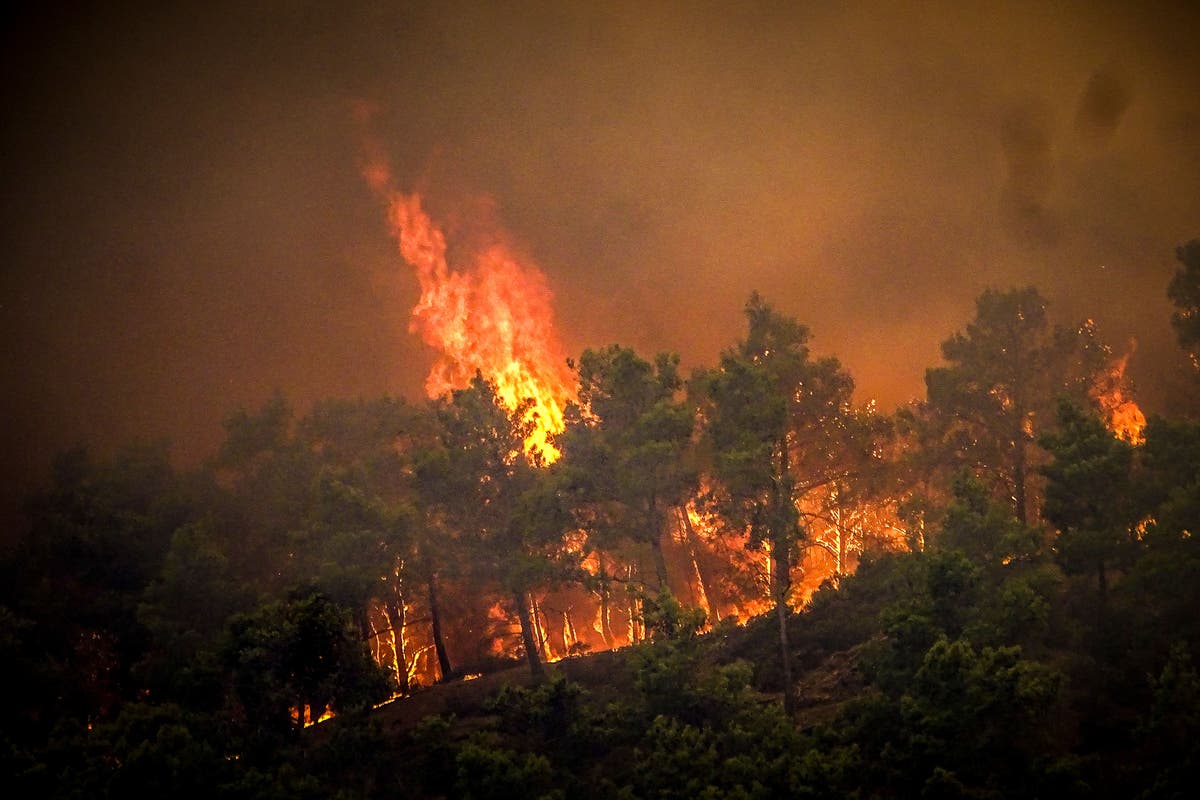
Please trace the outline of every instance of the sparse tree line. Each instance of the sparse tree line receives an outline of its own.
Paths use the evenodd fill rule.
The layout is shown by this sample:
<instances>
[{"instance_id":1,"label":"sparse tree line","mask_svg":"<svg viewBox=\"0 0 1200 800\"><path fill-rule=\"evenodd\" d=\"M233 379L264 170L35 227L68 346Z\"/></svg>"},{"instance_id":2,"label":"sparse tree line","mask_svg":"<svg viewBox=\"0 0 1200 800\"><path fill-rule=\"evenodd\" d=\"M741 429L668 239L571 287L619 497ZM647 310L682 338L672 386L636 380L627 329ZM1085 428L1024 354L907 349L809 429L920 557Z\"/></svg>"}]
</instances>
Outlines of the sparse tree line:
<instances>
[{"instance_id":1,"label":"sparse tree line","mask_svg":"<svg viewBox=\"0 0 1200 800\"><path fill-rule=\"evenodd\" d=\"M388 795L338 760L361 746L369 726L346 723L336 744L307 770L280 754L300 746L303 725L330 711L346 719L416 685L499 668L519 656L541 678L550 659L657 638L667 640L636 677L645 728L657 726L656 745L740 750L673 706L655 710L654 674L676 675L675 694L709 693L728 722L751 687L779 693L784 716L741 720L772 729L779 761L762 767L770 792L825 785L830 796L846 796L856 778L946 797L1029 791L1094 782L1106 747L1195 775L1200 692L1190 655L1200 640L1194 610L1200 599L1200 426L1189 420L1152 418L1141 431L1115 432L1114 398L1129 390L1092 322L1054 326L1036 289L983 292L971 323L942 343L943 364L926 371L927 398L888 414L852 403L853 380L837 359L813 354L808 329L754 294L745 306L746 332L715 364L684 378L675 355L643 356L621 345L585 351L573 365L580 381L552 462L527 449L529 408L507 409L484 378L425 405L392 398L323 401L298 419L282 397L229 417L221 450L201 470L176 471L164 445L135 445L100 463L78 449L57 458L48 488L30 501L31 532L3 562L0 648L13 677L0 754L21 788L47 796L193 788L196 794L327 796L331 780L348 796ZM818 655L854 649L873 695L826 727L800 734L786 722L804 711L796 680ZM749 672L720 673L720 688L696 688L694 634L767 612L753 627L769 645ZM1195 358L1200 243L1179 249L1181 268L1169 286L1180 343ZM560 763L463 747L448 756L508 770L503 780L569 782ZM647 763L625 796L660 796L667 767L681 752L663 752ZM488 796L448 765L429 763L421 774L445 780L448 796ZM1006 769L1038 747L1057 757L997 785L989 769ZM514 703L578 703L557 679ZM1126 737L1110 714L1142 727Z\"/></svg>"}]
</instances>

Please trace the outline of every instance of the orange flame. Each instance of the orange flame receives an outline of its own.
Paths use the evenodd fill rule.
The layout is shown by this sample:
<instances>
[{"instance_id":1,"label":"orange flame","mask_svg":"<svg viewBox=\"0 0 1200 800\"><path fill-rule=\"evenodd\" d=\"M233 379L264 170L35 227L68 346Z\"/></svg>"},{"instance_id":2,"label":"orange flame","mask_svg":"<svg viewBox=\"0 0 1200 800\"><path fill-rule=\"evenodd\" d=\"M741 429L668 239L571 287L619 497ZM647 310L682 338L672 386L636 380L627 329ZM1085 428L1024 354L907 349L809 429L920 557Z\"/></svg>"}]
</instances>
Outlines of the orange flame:
<instances>
[{"instance_id":1,"label":"orange flame","mask_svg":"<svg viewBox=\"0 0 1200 800\"><path fill-rule=\"evenodd\" d=\"M308 728L332 718L336 715L328 705L319 714L315 714L315 708L306 704L301 708L294 706L290 708L290 714L294 723L301 724L303 728Z\"/></svg>"},{"instance_id":2,"label":"orange flame","mask_svg":"<svg viewBox=\"0 0 1200 800\"><path fill-rule=\"evenodd\" d=\"M1124 373L1133 348L1132 344L1130 351L1114 362L1107 372L1098 377L1092 389L1092 395L1104 416L1107 427L1118 437L1136 445L1144 442L1145 415L1132 397L1128 381Z\"/></svg>"},{"instance_id":3,"label":"orange flame","mask_svg":"<svg viewBox=\"0 0 1200 800\"><path fill-rule=\"evenodd\" d=\"M497 242L469 255L459 270L448 264L446 237L423 208L420 194L397 192L380 148L368 142L363 175L372 189L387 201L389 222L403 259L415 270L422 294L413 312L410 330L440 352L424 386L429 397L438 397L455 388L465 387L477 372L495 385L501 401L510 409L532 400L527 419L534 423L534 430L526 442L526 450L553 462L559 454L547 439L563 429L563 410L574 394L573 378L554 330L552 295L540 270L532 263L523 263L506 245Z\"/></svg>"}]
</instances>

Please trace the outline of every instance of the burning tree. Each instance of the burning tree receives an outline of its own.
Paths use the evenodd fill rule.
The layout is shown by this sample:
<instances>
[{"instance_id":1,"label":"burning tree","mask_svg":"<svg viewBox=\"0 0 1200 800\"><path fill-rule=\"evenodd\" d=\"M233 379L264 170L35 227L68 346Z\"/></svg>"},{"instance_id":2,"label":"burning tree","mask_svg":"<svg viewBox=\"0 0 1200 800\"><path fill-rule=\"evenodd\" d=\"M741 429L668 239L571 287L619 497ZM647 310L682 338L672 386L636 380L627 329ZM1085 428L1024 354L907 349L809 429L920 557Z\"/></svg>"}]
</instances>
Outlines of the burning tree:
<instances>
[{"instance_id":1,"label":"burning tree","mask_svg":"<svg viewBox=\"0 0 1200 800\"><path fill-rule=\"evenodd\" d=\"M769 586L778 621L785 705L790 712L794 705L790 651L787 628L792 568L804 533L797 501L807 494L831 483L841 471L829 467L837 461L838 431L843 428L854 383L835 358L811 358L808 328L776 312L755 292L745 307L749 327L747 339L722 354L718 369L699 374L693 384L705 426L704 438L714 482L709 498L717 511L731 527L748 532L750 548L766 550L769 556Z\"/></svg>"},{"instance_id":2,"label":"burning tree","mask_svg":"<svg viewBox=\"0 0 1200 800\"><path fill-rule=\"evenodd\" d=\"M467 388L455 390L437 403L437 442L423 457L419 472L428 501L455 534L456 544L467 557L480 580L499 587L508 599L519 622L524 653L534 675L541 677L540 646L531 609L531 591L551 578L557 556L563 555L562 539L570 524L558 501L552 473L545 470L536 452L527 454L524 447L533 425L523 405L509 412L497 394L494 386L477 375Z\"/></svg>"},{"instance_id":3,"label":"burning tree","mask_svg":"<svg viewBox=\"0 0 1200 800\"><path fill-rule=\"evenodd\" d=\"M650 552L659 590L669 585L662 538L674 510L685 504L695 491L697 478L687 461L693 426L693 415L684 402L675 398L682 387L676 356L660 354L653 365L637 356L631 349L614 346L606 349L584 351L578 365L580 379L579 404L568 407L568 428L559 440L564 454L563 463L571 483L579 522L589 533L590 550L612 552L622 541L646 546Z\"/></svg>"},{"instance_id":4,"label":"burning tree","mask_svg":"<svg viewBox=\"0 0 1200 800\"><path fill-rule=\"evenodd\" d=\"M929 421L938 427L939 463L953 471L965 468L989 484L997 496L1007 499L1019 524L1026 525L1036 514L1036 467L1045 460L1037 444L1037 435L1053 426L1056 399L1063 395L1083 405L1101 405L1095 389L1111 366L1113 351L1101 342L1091 319L1074 328L1050 327L1045 301L1034 287L1002 292L988 289L977 299L975 319L941 345L947 365L926 370ZM1113 386L1125 388L1120 379Z\"/></svg>"},{"instance_id":5,"label":"burning tree","mask_svg":"<svg viewBox=\"0 0 1200 800\"><path fill-rule=\"evenodd\" d=\"M466 387L478 372L489 382L505 407L511 411L521 407L527 427L525 446L550 462L558 456L549 439L563 429L563 410L573 395L573 386L554 324L552 293L539 267L516 254L499 226L483 226L474 247L465 248L456 263L450 263L445 233L425 209L421 195L398 190L382 145L369 135L365 136L362 174L373 191L386 203L389 227L404 261L413 269L422 293L412 312L410 329L436 350L437 356L425 383L428 396L437 399L452 390ZM368 127L373 110L364 105L358 109L359 122Z\"/></svg>"},{"instance_id":6,"label":"burning tree","mask_svg":"<svg viewBox=\"0 0 1200 800\"><path fill-rule=\"evenodd\" d=\"M797 504L808 535L805 543L803 564L806 572L802 587L808 595L829 577L836 581L853 570L859 554L869 547L891 548L904 545L906 529L897 512L897 497L889 461L893 436L891 419L877 413L871 405L857 410L844 402L836 414L828 414L820 428L820 445L797 448L800 466L808 477L801 488Z\"/></svg>"}]
</instances>

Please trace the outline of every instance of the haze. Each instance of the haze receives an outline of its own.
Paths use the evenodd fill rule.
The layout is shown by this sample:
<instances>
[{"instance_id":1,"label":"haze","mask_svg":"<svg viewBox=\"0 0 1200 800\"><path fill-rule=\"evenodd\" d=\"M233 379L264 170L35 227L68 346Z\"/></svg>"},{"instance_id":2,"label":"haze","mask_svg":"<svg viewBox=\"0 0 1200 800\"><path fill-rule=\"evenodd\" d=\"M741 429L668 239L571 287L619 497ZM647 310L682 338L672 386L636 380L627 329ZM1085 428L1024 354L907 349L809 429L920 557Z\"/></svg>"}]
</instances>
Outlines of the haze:
<instances>
[{"instance_id":1,"label":"haze","mask_svg":"<svg viewBox=\"0 0 1200 800\"><path fill-rule=\"evenodd\" d=\"M885 409L923 394L923 369L939 361L938 343L967 321L983 288L1035 284L1063 322L1091 315L1118 349L1138 342L1130 368L1149 409L1180 403L1182 360L1170 332L1165 287L1175 267L1174 248L1200 234L1200 56L1195 46L1197 15L1182 3L917 3L573 4L269 2L75 6L4 17L3 252L4 508L9 509L43 477L51 453L81 441L101 450L134 438L169 438L182 461L201 459L221 440L220 420L237 406L258 406L277 388L302 409L319 397L398 393L417 399L432 356L407 329L417 284L388 237L382 208L360 177L360 138L351 109L364 102L377 107L374 127L400 181L423 192L434 215L466 237L485 218L542 268L555 294L559 330L569 352L620 341L645 352L676 350L689 366L710 363L742 333L741 306L753 288L813 329L817 351L838 355L856 377L859 400L876 399Z\"/></svg>"}]
</instances>

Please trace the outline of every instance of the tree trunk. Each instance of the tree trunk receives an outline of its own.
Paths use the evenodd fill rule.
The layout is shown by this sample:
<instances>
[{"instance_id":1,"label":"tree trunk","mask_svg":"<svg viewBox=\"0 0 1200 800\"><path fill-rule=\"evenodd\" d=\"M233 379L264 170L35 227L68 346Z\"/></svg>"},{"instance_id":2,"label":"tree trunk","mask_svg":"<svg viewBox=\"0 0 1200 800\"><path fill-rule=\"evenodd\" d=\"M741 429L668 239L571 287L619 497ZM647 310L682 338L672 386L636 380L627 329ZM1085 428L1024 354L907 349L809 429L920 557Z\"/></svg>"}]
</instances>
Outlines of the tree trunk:
<instances>
[{"instance_id":1,"label":"tree trunk","mask_svg":"<svg viewBox=\"0 0 1200 800\"><path fill-rule=\"evenodd\" d=\"M392 633L392 646L398 690L403 694L407 694L410 688L408 677L408 660L405 636L406 614L404 602L399 587L393 584L392 589L392 595L384 604L384 608Z\"/></svg>"},{"instance_id":2,"label":"tree trunk","mask_svg":"<svg viewBox=\"0 0 1200 800\"><path fill-rule=\"evenodd\" d=\"M360 639L367 653L371 654L372 628L369 618L369 612L366 604L355 607L354 614L355 621L359 632Z\"/></svg>"},{"instance_id":3,"label":"tree trunk","mask_svg":"<svg viewBox=\"0 0 1200 800\"><path fill-rule=\"evenodd\" d=\"M538 654L538 646L533 628L528 595L524 592L514 592L514 601L521 629L522 639L527 661L530 667L531 673L536 683L543 680L545 675L543 666Z\"/></svg>"},{"instance_id":4,"label":"tree trunk","mask_svg":"<svg viewBox=\"0 0 1200 800\"><path fill-rule=\"evenodd\" d=\"M794 509L791 491L784 479L791 474L786 433L780 443L780 480L774 483L772 502L776 505L771 512L773 520L771 533L772 591L779 628L779 633L784 711L790 717L794 714L796 703L791 661L791 651L787 623L790 610L786 601L790 588L790 561L792 513ZM789 513L785 514L783 508L789 508Z\"/></svg>"},{"instance_id":5,"label":"tree trunk","mask_svg":"<svg viewBox=\"0 0 1200 800\"><path fill-rule=\"evenodd\" d=\"M848 548L847 547L848 533L846 532L839 518L839 523L835 528L837 539L837 551L835 571L835 577L839 583L845 572L845 562Z\"/></svg>"},{"instance_id":6,"label":"tree trunk","mask_svg":"<svg viewBox=\"0 0 1200 800\"><path fill-rule=\"evenodd\" d=\"M1026 526L1028 518L1026 491L1027 454L1023 431L1019 431L1017 435L1014 471L1014 502L1016 519L1022 526Z\"/></svg>"},{"instance_id":7,"label":"tree trunk","mask_svg":"<svg viewBox=\"0 0 1200 800\"><path fill-rule=\"evenodd\" d=\"M682 521L689 549L689 553L695 570L697 580L708 614L709 624L715 627L720 620L719 611L715 598L710 590L711 582L706 576L699 557L700 541L688 514L686 506L679 506L677 510Z\"/></svg>"},{"instance_id":8,"label":"tree trunk","mask_svg":"<svg viewBox=\"0 0 1200 800\"><path fill-rule=\"evenodd\" d=\"M600 601L600 622L601 628L600 632L607 649L613 649L615 645L615 639L611 624L611 585L604 562L602 553L598 552L600 587L599 591Z\"/></svg>"},{"instance_id":9,"label":"tree trunk","mask_svg":"<svg viewBox=\"0 0 1200 800\"><path fill-rule=\"evenodd\" d=\"M442 631L440 607L437 588L437 581L434 572L430 569L427 580L429 605L432 627L432 635L439 668L441 675L440 680L444 682L452 678L453 673L445 645Z\"/></svg>"},{"instance_id":10,"label":"tree trunk","mask_svg":"<svg viewBox=\"0 0 1200 800\"><path fill-rule=\"evenodd\" d=\"M542 660L548 662L551 658L551 652L548 639L548 621L535 595L531 594L530 597L532 613L533 628L538 646L538 651Z\"/></svg>"},{"instance_id":11,"label":"tree trunk","mask_svg":"<svg viewBox=\"0 0 1200 800\"><path fill-rule=\"evenodd\" d=\"M667 570L661 542L662 530L662 525L655 525L655 530L650 539L650 543L659 591L669 590L667 582Z\"/></svg>"},{"instance_id":12,"label":"tree trunk","mask_svg":"<svg viewBox=\"0 0 1200 800\"><path fill-rule=\"evenodd\" d=\"M791 652L787 622L790 610L786 600L790 589L790 570L787 542L772 543L772 591L778 623L783 686L784 712L790 716L795 712L795 693L791 661Z\"/></svg>"},{"instance_id":13,"label":"tree trunk","mask_svg":"<svg viewBox=\"0 0 1200 800\"><path fill-rule=\"evenodd\" d=\"M376 628L370 605L367 606L366 618L369 629L369 638L367 641L367 648L368 654L376 664L382 665L384 661L385 657L383 652L384 648L379 630Z\"/></svg>"},{"instance_id":14,"label":"tree trunk","mask_svg":"<svg viewBox=\"0 0 1200 800\"><path fill-rule=\"evenodd\" d=\"M563 634L564 654L567 655L571 654L579 641L577 630L571 614L572 608L563 612Z\"/></svg>"},{"instance_id":15,"label":"tree trunk","mask_svg":"<svg viewBox=\"0 0 1200 800\"><path fill-rule=\"evenodd\" d=\"M642 618L638 595L634 590L634 567L631 563L627 568L626 590L628 599L629 642L634 645L642 640L641 629Z\"/></svg>"}]
</instances>

